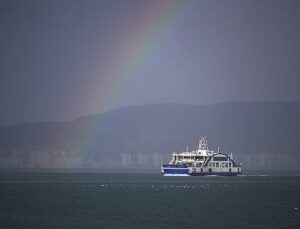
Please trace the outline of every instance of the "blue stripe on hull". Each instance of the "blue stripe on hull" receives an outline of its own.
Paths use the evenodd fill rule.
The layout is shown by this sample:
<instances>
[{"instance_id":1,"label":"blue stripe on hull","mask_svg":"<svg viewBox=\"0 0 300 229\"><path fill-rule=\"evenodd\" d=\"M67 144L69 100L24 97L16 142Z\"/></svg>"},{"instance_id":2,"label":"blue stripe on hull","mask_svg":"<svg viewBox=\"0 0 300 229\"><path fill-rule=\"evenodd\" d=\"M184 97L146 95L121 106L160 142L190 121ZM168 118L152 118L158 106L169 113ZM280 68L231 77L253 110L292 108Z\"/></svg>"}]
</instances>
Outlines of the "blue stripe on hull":
<instances>
[{"instance_id":1,"label":"blue stripe on hull","mask_svg":"<svg viewBox=\"0 0 300 229\"><path fill-rule=\"evenodd\" d=\"M185 174L189 175L189 170L187 169L182 169L168 168L164 168L162 174Z\"/></svg>"}]
</instances>

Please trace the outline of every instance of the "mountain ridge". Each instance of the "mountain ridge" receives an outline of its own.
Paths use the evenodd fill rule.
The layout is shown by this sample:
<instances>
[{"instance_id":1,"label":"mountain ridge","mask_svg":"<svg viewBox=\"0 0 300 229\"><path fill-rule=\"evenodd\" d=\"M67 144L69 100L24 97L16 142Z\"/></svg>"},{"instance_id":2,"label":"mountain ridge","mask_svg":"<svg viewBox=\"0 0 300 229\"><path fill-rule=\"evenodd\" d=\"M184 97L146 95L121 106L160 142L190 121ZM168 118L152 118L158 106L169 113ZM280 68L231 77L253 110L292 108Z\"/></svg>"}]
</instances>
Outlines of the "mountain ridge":
<instances>
[{"instance_id":1,"label":"mountain ridge","mask_svg":"<svg viewBox=\"0 0 300 229\"><path fill-rule=\"evenodd\" d=\"M207 105L163 104L142 105L116 109L108 112L82 117L70 122L52 122L24 123L7 126L0 126L0 167L58 168L79 167L87 168L144 167L158 167L163 162L167 162L173 151L182 151L187 145L192 149L197 148L198 138L203 135L208 136L209 143L214 149L219 145L224 152L233 152L237 159L250 168L259 168L265 166L271 169L278 167L291 168L296 167L296 163L300 158L299 154L300 142L300 123L298 119L300 115L300 101L285 101L271 102L235 102ZM284 156L288 157L290 161L285 161ZM268 157L273 159L270 163Z\"/></svg>"}]
</instances>

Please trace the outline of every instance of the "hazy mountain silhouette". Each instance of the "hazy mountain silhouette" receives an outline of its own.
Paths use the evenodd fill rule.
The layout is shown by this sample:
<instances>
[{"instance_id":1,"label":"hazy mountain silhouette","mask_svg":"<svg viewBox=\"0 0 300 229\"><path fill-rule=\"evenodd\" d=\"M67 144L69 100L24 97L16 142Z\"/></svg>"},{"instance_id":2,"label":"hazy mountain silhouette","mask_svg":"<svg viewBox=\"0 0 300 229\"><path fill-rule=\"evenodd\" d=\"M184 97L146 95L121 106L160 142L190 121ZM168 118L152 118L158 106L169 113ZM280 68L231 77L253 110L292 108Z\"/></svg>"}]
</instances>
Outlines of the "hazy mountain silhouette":
<instances>
[{"instance_id":1,"label":"hazy mountain silhouette","mask_svg":"<svg viewBox=\"0 0 300 229\"><path fill-rule=\"evenodd\" d=\"M26 123L0 127L0 167L106 167L158 167L162 161L168 162L173 151L181 151L188 146L194 150L197 146L199 137L203 135L208 137L209 145L213 148L220 146L224 153L233 152L237 160L243 162L246 167L278 169L297 169L300 161L300 102L240 102L201 106L172 104L147 105L122 108L106 113L84 117L71 122L56 122Z\"/></svg>"}]
</instances>

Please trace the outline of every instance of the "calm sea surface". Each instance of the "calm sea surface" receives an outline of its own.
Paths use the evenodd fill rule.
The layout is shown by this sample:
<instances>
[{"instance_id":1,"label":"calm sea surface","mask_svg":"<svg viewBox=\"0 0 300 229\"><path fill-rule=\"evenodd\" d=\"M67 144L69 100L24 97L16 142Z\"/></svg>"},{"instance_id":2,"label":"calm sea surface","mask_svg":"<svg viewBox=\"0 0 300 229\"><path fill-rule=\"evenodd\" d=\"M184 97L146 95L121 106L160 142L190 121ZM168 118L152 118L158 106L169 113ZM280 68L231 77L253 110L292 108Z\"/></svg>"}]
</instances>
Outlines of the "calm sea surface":
<instances>
[{"instance_id":1,"label":"calm sea surface","mask_svg":"<svg viewBox=\"0 0 300 229\"><path fill-rule=\"evenodd\" d=\"M158 174L101 173L27 173L13 173L1 172L0 177L0 228L73 228L166 228L300 228L300 176L251 176L229 177L163 177Z\"/></svg>"}]
</instances>

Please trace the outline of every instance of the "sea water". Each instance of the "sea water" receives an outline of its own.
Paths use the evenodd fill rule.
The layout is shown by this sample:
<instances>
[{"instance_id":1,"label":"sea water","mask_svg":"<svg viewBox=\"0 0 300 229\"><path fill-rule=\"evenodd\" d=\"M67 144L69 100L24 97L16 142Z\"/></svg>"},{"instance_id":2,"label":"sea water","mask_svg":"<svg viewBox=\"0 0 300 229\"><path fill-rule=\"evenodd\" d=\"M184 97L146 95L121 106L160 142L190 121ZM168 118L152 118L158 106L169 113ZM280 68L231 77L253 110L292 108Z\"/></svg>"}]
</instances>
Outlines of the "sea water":
<instances>
[{"instance_id":1,"label":"sea water","mask_svg":"<svg viewBox=\"0 0 300 229\"><path fill-rule=\"evenodd\" d=\"M163 177L159 174L87 172L45 172L39 173L19 172L15 173L3 171L0 175L0 228L73 228L166 228L300 228L300 176L261 176L215 177Z\"/></svg>"}]
</instances>

